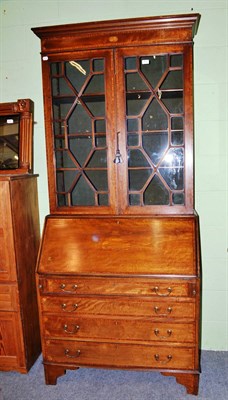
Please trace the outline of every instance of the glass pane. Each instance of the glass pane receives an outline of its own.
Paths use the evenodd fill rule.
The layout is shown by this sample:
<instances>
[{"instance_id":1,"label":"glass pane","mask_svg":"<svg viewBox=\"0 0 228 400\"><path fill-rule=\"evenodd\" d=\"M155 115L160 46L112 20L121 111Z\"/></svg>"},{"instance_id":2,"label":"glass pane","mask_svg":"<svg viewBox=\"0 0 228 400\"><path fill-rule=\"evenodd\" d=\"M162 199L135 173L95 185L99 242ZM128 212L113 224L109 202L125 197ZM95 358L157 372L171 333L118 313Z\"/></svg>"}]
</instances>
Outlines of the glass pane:
<instances>
[{"instance_id":1,"label":"glass pane","mask_svg":"<svg viewBox=\"0 0 228 400\"><path fill-rule=\"evenodd\" d=\"M106 150L95 150L91 158L90 159L89 163L87 165L88 168L102 168L107 167L107 154Z\"/></svg>"},{"instance_id":2,"label":"glass pane","mask_svg":"<svg viewBox=\"0 0 228 400\"><path fill-rule=\"evenodd\" d=\"M68 132L69 134L78 133L91 133L92 129L92 123L91 118L88 113L84 108L82 105L76 105L74 109L69 118L68 119Z\"/></svg>"},{"instance_id":3,"label":"glass pane","mask_svg":"<svg viewBox=\"0 0 228 400\"><path fill-rule=\"evenodd\" d=\"M127 122L127 128L128 132L137 132L139 128L138 124L139 120L137 119L128 119Z\"/></svg>"},{"instance_id":4,"label":"glass pane","mask_svg":"<svg viewBox=\"0 0 228 400\"><path fill-rule=\"evenodd\" d=\"M140 93L136 94L132 93L131 94L127 94L126 104L127 110L127 115L139 115L142 111L151 95L150 93Z\"/></svg>"},{"instance_id":5,"label":"glass pane","mask_svg":"<svg viewBox=\"0 0 228 400\"><path fill-rule=\"evenodd\" d=\"M142 189L151 175L153 171L150 169L145 170L141 169L140 170L134 169L136 170L129 170L129 189L132 191L138 191L142 190Z\"/></svg>"},{"instance_id":6,"label":"glass pane","mask_svg":"<svg viewBox=\"0 0 228 400\"><path fill-rule=\"evenodd\" d=\"M176 130L183 130L183 118L181 117L174 117L172 118L171 119L171 129Z\"/></svg>"},{"instance_id":7,"label":"glass pane","mask_svg":"<svg viewBox=\"0 0 228 400\"><path fill-rule=\"evenodd\" d=\"M91 187L89 183L85 178L84 176L81 176L77 183L76 184L71 194L71 202L73 206L91 206L95 205L95 199L94 192Z\"/></svg>"},{"instance_id":8,"label":"glass pane","mask_svg":"<svg viewBox=\"0 0 228 400\"><path fill-rule=\"evenodd\" d=\"M52 95L55 96L74 96L75 94L73 90L69 84L70 83L66 81L65 78L53 78L52 81Z\"/></svg>"},{"instance_id":9,"label":"glass pane","mask_svg":"<svg viewBox=\"0 0 228 400\"><path fill-rule=\"evenodd\" d=\"M175 55L171 55L170 59L170 63L171 67L182 67L183 63L183 55L181 54L177 54Z\"/></svg>"},{"instance_id":10,"label":"glass pane","mask_svg":"<svg viewBox=\"0 0 228 400\"><path fill-rule=\"evenodd\" d=\"M168 133L166 132L160 132L162 133L144 134L142 135L142 139L143 147L146 152L149 156L154 164L157 165L164 153L168 146Z\"/></svg>"},{"instance_id":11,"label":"glass pane","mask_svg":"<svg viewBox=\"0 0 228 400\"><path fill-rule=\"evenodd\" d=\"M74 60L65 63L65 73L67 78L75 89L79 93L87 78L89 74L90 70L90 60Z\"/></svg>"},{"instance_id":12,"label":"glass pane","mask_svg":"<svg viewBox=\"0 0 228 400\"><path fill-rule=\"evenodd\" d=\"M99 206L108 206L109 204L109 198L107 194L99 194L98 197L98 202Z\"/></svg>"},{"instance_id":13,"label":"glass pane","mask_svg":"<svg viewBox=\"0 0 228 400\"><path fill-rule=\"evenodd\" d=\"M63 138L59 138L57 139L56 137L55 142L55 148L56 150L60 149L64 149L65 147L65 139Z\"/></svg>"},{"instance_id":14,"label":"glass pane","mask_svg":"<svg viewBox=\"0 0 228 400\"><path fill-rule=\"evenodd\" d=\"M56 158L56 168L75 168L76 166L73 161L71 157L69 152L66 150L62 151L57 151L55 152Z\"/></svg>"},{"instance_id":15,"label":"glass pane","mask_svg":"<svg viewBox=\"0 0 228 400\"><path fill-rule=\"evenodd\" d=\"M129 197L129 203L132 207L133 206L141 205L140 196L139 194L130 194Z\"/></svg>"},{"instance_id":16,"label":"glass pane","mask_svg":"<svg viewBox=\"0 0 228 400\"><path fill-rule=\"evenodd\" d=\"M158 101L155 99L153 99L146 111L142 119L142 127L143 131L162 130L166 130L168 127L168 117L164 110L162 108Z\"/></svg>"},{"instance_id":17,"label":"glass pane","mask_svg":"<svg viewBox=\"0 0 228 400\"><path fill-rule=\"evenodd\" d=\"M168 205L169 203L169 193L160 179L157 175L155 175L150 183L144 193L144 204L147 205Z\"/></svg>"},{"instance_id":18,"label":"glass pane","mask_svg":"<svg viewBox=\"0 0 228 400\"><path fill-rule=\"evenodd\" d=\"M57 187L57 191L60 192L68 192L76 179L78 178L79 172L75 170L71 170L69 171L57 171L57 176L56 174L57 179L57 183L56 181Z\"/></svg>"},{"instance_id":19,"label":"glass pane","mask_svg":"<svg viewBox=\"0 0 228 400\"><path fill-rule=\"evenodd\" d=\"M106 136L95 136L95 146L98 147L106 147Z\"/></svg>"},{"instance_id":20,"label":"glass pane","mask_svg":"<svg viewBox=\"0 0 228 400\"><path fill-rule=\"evenodd\" d=\"M102 72L104 69L104 60L102 59L94 59L93 62L93 71L96 72Z\"/></svg>"},{"instance_id":21,"label":"glass pane","mask_svg":"<svg viewBox=\"0 0 228 400\"><path fill-rule=\"evenodd\" d=\"M165 105L170 113L173 114L182 114L183 112L183 92L171 91L173 92L168 92L162 93L162 101Z\"/></svg>"},{"instance_id":22,"label":"glass pane","mask_svg":"<svg viewBox=\"0 0 228 400\"><path fill-rule=\"evenodd\" d=\"M172 197L172 201L174 205L184 205L184 194L182 193L173 193Z\"/></svg>"},{"instance_id":23,"label":"glass pane","mask_svg":"<svg viewBox=\"0 0 228 400\"><path fill-rule=\"evenodd\" d=\"M128 146L138 146L139 142L139 138L138 134L128 134L127 138L128 144Z\"/></svg>"},{"instance_id":24,"label":"glass pane","mask_svg":"<svg viewBox=\"0 0 228 400\"><path fill-rule=\"evenodd\" d=\"M58 100L54 101L53 104L53 118L56 120L62 119L60 120L62 120L66 118L69 113L69 112L72 107L74 100L74 99L70 100L66 100L68 101L61 100L61 102Z\"/></svg>"},{"instance_id":25,"label":"glass pane","mask_svg":"<svg viewBox=\"0 0 228 400\"><path fill-rule=\"evenodd\" d=\"M167 59L168 61L167 55L152 55L154 56L149 56L141 57L140 62L140 68L143 73L154 89L158 84L163 75L167 67Z\"/></svg>"},{"instance_id":26,"label":"glass pane","mask_svg":"<svg viewBox=\"0 0 228 400\"><path fill-rule=\"evenodd\" d=\"M129 158L128 163L129 167L150 167L150 165L147 160L143 154L141 150L132 150L134 149L128 151Z\"/></svg>"},{"instance_id":27,"label":"glass pane","mask_svg":"<svg viewBox=\"0 0 228 400\"><path fill-rule=\"evenodd\" d=\"M165 180L170 188L173 190L180 190L184 188L184 185L183 168L159 168L159 171L162 176Z\"/></svg>"},{"instance_id":28,"label":"glass pane","mask_svg":"<svg viewBox=\"0 0 228 400\"><path fill-rule=\"evenodd\" d=\"M104 119L100 119L102 120L96 120L95 122L95 126L94 128L96 133L102 133L106 132L106 124Z\"/></svg>"},{"instance_id":29,"label":"glass pane","mask_svg":"<svg viewBox=\"0 0 228 400\"><path fill-rule=\"evenodd\" d=\"M148 86L146 84L142 78L138 73L127 73L126 76L126 89L127 91L138 90L149 90Z\"/></svg>"},{"instance_id":30,"label":"glass pane","mask_svg":"<svg viewBox=\"0 0 228 400\"><path fill-rule=\"evenodd\" d=\"M13 169L17 169L19 166L19 137L20 117L16 115L0 116L0 170Z\"/></svg>"},{"instance_id":31,"label":"glass pane","mask_svg":"<svg viewBox=\"0 0 228 400\"><path fill-rule=\"evenodd\" d=\"M87 86L84 91L84 94L93 93L103 93L104 91L104 76L102 75L94 75L89 82Z\"/></svg>"},{"instance_id":32,"label":"glass pane","mask_svg":"<svg viewBox=\"0 0 228 400\"><path fill-rule=\"evenodd\" d=\"M182 89L183 87L183 75L182 70L178 70L176 71L170 71L164 81L160 87L160 89Z\"/></svg>"},{"instance_id":33,"label":"glass pane","mask_svg":"<svg viewBox=\"0 0 228 400\"><path fill-rule=\"evenodd\" d=\"M108 185L107 172L106 170L98 171L94 170L92 171L86 171L86 174L93 186L96 191L107 191L108 189Z\"/></svg>"},{"instance_id":34,"label":"glass pane","mask_svg":"<svg viewBox=\"0 0 228 400\"><path fill-rule=\"evenodd\" d=\"M62 72L62 63L58 63L58 62L56 63L51 63L51 73L52 77L54 75L60 75Z\"/></svg>"},{"instance_id":35,"label":"glass pane","mask_svg":"<svg viewBox=\"0 0 228 400\"><path fill-rule=\"evenodd\" d=\"M162 167L183 167L184 163L184 155L183 148L173 148L169 150L165 156L161 164Z\"/></svg>"},{"instance_id":36,"label":"glass pane","mask_svg":"<svg viewBox=\"0 0 228 400\"><path fill-rule=\"evenodd\" d=\"M81 166L83 166L88 156L92 150L93 149L92 144L92 138L90 137L75 137L73 138L69 138L69 148L75 158L80 165Z\"/></svg>"},{"instance_id":37,"label":"glass pane","mask_svg":"<svg viewBox=\"0 0 228 400\"><path fill-rule=\"evenodd\" d=\"M63 206L68 206L68 200L67 195L61 194L57 194L57 198L58 204L60 207Z\"/></svg>"},{"instance_id":38,"label":"glass pane","mask_svg":"<svg viewBox=\"0 0 228 400\"><path fill-rule=\"evenodd\" d=\"M172 145L183 145L184 143L183 131L173 131L175 132L171 132L171 141Z\"/></svg>"},{"instance_id":39,"label":"glass pane","mask_svg":"<svg viewBox=\"0 0 228 400\"><path fill-rule=\"evenodd\" d=\"M98 97L100 98L87 97L83 99L84 101L84 102L92 115L92 116L99 117L104 117L105 115L105 106L104 97L102 96Z\"/></svg>"},{"instance_id":40,"label":"glass pane","mask_svg":"<svg viewBox=\"0 0 228 400\"><path fill-rule=\"evenodd\" d=\"M137 65L137 58L135 57L129 57L125 59L125 69L128 70L135 70Z\"/></svg>"}]
</instances>

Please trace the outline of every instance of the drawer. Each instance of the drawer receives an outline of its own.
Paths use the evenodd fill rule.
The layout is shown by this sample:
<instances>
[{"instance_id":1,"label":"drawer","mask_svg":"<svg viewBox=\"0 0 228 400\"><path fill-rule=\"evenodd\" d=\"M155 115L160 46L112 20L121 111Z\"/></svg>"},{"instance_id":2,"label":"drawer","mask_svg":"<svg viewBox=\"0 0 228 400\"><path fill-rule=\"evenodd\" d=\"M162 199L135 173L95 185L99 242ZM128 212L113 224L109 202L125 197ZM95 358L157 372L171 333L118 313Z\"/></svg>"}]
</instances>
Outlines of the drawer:
<instances>
[{"instance_id":1,"label":"drawer","mask_svg":"<svg viewBox=\"0 0 228 400\"><path fill-rule=\"evenodd\" d=\"M17 311L18 307L17 305L18 303L17 287L14 285L10 285L0 284L0 310L3 311Z\"/></svg>"},{"instance_id":2,"label":"drawer","mask_svg":"<svg viewBox=\"0 0 228 400\"><path fill-rule=\"evenodd\" d=\"M41 278L39 280L39 288L41 294L52 293L64 295L87 294L112 295L135 295L159 297L195 297L197 291L196 288L196 279L161 279L149 278L145 279L137 278L115 278L111 277L103 278L89 278L73 277L71 278L63 277L61 278L51 279Z\"/></svg>"},{"instance_id":3,"label":"drawer","mask_svg":"<svg viewBox=\"0 0 228 400\"><path fill-rule=\"evenodd\" d=\"M164 323L158 322L154 322L150 319L130 318L117 318L107 317L103 318L87 317L78 317L72 318L53 316L44 316L43 318L44 332L45 336L50 338L91 339L105 339L123 341L141 341L145 342L150 341L193 343L195 336L195 327L194 323L174 323L170 322Z\"/></svg>"},{"instance_id":4,"label":"drawer","mask_svg":"<svg viewBox=\"0 0 228 400\"><path fill-rule=\"evenodd\" d=\"M165 369L174 369L193 370L195 362L195 349L191 347L179 347L133 344L89 342L83 341L46 340L44 344L44 362L60 363L64 363L64 365L81 366L114 367L112 368L140 368Z\"/></svg>"},{"instance_id":5,"label":"drawer","mask_svg":"<svg viewBox=\"0 0 228 400\"><path fill-rule=\"evenodd\" d=\"M195 316L195 300L187 301L178 301L174 299L165 299L161 298L158 300L145 297L133 298L135 297L98 296L92 298L88 296L74 296L69 298L69 296L54 297L50 296L41 296L40 300L41 310L44 312L49 312L67 315L79 315L83 314L94 315L117 315L148 316L160 319L169 318L184 318L193 319Z\"/></svg>"}]
</instances>

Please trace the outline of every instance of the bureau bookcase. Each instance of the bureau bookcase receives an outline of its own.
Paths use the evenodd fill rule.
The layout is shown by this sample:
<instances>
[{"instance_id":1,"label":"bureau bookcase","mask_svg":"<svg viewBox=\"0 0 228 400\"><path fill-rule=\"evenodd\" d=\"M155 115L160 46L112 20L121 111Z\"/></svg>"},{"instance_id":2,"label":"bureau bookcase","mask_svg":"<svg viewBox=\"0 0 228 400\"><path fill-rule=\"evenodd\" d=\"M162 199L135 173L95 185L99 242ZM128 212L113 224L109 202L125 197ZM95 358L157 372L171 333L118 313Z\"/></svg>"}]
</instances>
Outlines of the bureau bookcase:
<instances>
[{"instance_id":1,"label":"bureau bookcase","mask_svg":"<svg viewBox=\"0 0 228 400\"><path fill-rule=\"evenodd\" d=\"M41 48L50 207L50 214L46 217L37 265L37 286L46 384L56 384L58 378L68 369L83 367L93 367L152 370L176 377L177 381L185 386L188 393L197 394L199 381L200 293L200 255L198 217L194 209L193 92L193 41L200 18L198 14L140 18L33 28L34 33L41 39Z\"/></svg>"}]
</instances>

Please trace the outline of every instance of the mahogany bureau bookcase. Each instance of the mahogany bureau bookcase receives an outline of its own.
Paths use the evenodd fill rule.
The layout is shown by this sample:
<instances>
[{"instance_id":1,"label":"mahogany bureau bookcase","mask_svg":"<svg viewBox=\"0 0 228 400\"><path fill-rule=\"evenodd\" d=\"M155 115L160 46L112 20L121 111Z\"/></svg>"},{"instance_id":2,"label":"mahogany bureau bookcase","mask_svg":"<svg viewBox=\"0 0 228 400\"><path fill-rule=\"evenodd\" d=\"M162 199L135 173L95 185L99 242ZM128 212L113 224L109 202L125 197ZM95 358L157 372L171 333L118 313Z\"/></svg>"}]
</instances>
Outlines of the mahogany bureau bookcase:
<instances>
[{"instance_id":1,"label":"mahogany bureau bookcase","mask_svg":"<svg viewBox=\"0 0 228 400\"><path fill-rule=\"evenodd\" d=\"M37 265L37 286L46 384L56 384L58 378L68 369L83 367L96 367L159 371L165 375L173 376L186 387L188 393L197 394L199 381L200 261L198 218L194 210L193 151L193 38L197 31L200 16L195 14L81 23L32 29L41 40L41 47L50 209L50 214L46 218Z\"/></svg>"},{"instance_id":2,"label":"mahogany bureau bookcase","mask_svg":"<svg viewBox=\"0 0 228 400\"><path fill-rule=\"evenodd\" d=\"M36 260L38 252L40 235L37 188L37 175L32 174L33 102L29 99L21 99L16 102L0 103L0 371L7 371L14 370L26 374L41 352L38 311L36 294L35 273Z\"/></svg>"}]
</instances>

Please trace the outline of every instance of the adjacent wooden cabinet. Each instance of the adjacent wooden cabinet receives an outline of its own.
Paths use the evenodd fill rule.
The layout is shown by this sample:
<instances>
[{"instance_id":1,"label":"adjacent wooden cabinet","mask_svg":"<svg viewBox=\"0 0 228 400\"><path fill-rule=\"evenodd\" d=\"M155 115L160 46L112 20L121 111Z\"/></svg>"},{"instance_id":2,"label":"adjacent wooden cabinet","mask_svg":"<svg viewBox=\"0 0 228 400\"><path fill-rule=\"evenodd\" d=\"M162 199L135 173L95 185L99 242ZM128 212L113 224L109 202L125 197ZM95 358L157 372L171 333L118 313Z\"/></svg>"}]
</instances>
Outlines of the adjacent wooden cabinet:
<instances>
[{"instance_id":1,"label":"adjacent wooden cabinet","mask_svg":"<svg viewBox=\"0 0 228 400\"><path fill-rule=\"evenodd\" d=\"M37 176L27 174L21 175L16 173L15 175L0 175L0 370L6 371L13 370L26 373L33 364L40 353L40 339L38 315L35 281L35 271L36 259L38 251L40 234L39 229L39 219L37 193Z\"/></svg>"},{"instance_id":2,"label":"adjacent wooden cabinet","mask_svg":"<svg viewBox=\"0 0 228 400\"><path fill-rule=\"evenodd\" d=\"M37 266L37 283L43 353L46 383L55 384L58 377L68 369L90 366L98 367L158 370L165 375L172 375L193 394L197 394L199 377L200 265L200 254L198 220L194 207L193 90L193 38L197 31L200 16L196 14L129 19L34 28L34 32L41 40L46 138L50 205L50 215L46 218Z\"/></svg>"}]
</instances>

